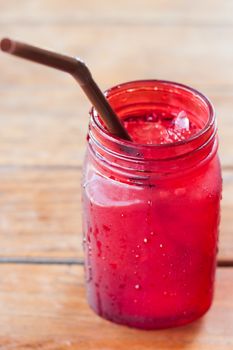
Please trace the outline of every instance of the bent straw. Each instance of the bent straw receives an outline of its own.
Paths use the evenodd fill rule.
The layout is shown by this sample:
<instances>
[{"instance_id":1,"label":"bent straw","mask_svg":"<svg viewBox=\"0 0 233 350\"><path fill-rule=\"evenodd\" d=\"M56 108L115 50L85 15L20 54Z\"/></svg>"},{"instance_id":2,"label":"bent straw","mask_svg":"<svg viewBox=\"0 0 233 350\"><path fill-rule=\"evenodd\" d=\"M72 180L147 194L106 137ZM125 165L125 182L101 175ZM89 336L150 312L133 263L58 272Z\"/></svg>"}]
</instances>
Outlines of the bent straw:
<instances>
[{"instance_id":1,"label":"bent straw","mask_svg":"<svg viewBox=\"0 0 233 350\"><path fill-rule=\"evenodd\" d=\"M50 51L33 46L6 38L3 38L0 43L1 50L10 54L42 64L69 73L74 77L81 87L86 95L93 105L104 122L109 132L123 139L132 141L130 137L100 89L92 77L91 73L83 61L78 58L75 58Z\"/></svg>"}]
</instances>

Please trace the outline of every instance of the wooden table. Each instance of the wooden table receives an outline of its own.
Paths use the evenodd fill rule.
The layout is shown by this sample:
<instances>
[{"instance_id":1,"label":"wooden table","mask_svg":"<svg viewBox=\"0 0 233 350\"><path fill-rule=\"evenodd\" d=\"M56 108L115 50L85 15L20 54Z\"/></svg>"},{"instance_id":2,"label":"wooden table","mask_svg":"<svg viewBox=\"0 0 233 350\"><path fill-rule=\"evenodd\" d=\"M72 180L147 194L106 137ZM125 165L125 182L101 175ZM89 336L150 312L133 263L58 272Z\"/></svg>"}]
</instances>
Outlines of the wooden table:
<instances>
[{"instance_id":1,"label":"wooden table","mask_svg":"<svg viewBox=\"0 0 233 350\"><path fill-rule=\"evenodd\" d=\"M233 174L233 1L208 0L204 1L170 0L119 0L115 1L99 0L58 0L0 0L0 35L8 36L81 57L87 62L102 89L124 81L148 78L160 78L182 82L191 85L207 94L215 104L219 123L220 147L224 184L216 290L213 307L203 319L188 326L169 330L144 332L115 325L96 317L86 303L83 279L83 256L81 246L80 200L80 177L88 119L89 104L75 82L64 74L1 54L0 107L0 268L0 349L41 349L45 350L64 349L102 349L106 350L119 349L173 349L218 350L233 349Z\"/></svg>"}]
</instances>

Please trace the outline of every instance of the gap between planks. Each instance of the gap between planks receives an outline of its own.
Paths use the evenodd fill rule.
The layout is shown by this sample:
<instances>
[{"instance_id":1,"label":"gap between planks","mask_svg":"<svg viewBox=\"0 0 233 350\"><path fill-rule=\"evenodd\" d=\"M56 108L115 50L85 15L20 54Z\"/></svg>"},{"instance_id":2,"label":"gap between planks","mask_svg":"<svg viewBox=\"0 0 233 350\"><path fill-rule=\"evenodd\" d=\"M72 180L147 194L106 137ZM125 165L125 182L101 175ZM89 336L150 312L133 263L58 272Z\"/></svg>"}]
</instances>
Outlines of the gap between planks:
<instances>
[{"instance_id":1,"label":"gap between planks","mask_svg":"<svg viewBox=\"0 0 233 350\"><path fill-rule=\"evenodd\" d=\"M9 257L0 257L0 264L29 264L48 265L84 265L84 263L83 259L73 258L56 258L36 257Z\"/></svg>"},{"instance_id":2,"label":"gap between planks","mask_svg":"<svg viewBox=\"0 0 233 350\"><path fill-rule=\"evenodd\" d=\"M26 258L28 257L23 258L19 257L0 257L0 265L3 264L21 264L30 265L30 264L43 265L84 265L84 263L83 259L73 258L48 258L38 257L32 258L34 257ZM233 267L233 260L221 260L217 262L217 267Z\"/></svg>"}]
</instances>

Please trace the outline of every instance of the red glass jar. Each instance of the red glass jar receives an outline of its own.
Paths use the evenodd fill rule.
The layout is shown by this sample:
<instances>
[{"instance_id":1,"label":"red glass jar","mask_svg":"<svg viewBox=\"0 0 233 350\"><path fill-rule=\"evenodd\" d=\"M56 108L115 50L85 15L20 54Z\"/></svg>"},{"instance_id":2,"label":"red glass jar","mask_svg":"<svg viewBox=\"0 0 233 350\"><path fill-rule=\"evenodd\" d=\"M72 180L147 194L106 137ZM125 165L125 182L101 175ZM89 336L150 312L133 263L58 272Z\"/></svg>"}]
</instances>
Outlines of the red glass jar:
<instances>
[{"instance_id":1,"label":"red glass jar","mask_svg":"<svg viewBox=\"0 0 233 350\"><path fill-rule=\"evenodd\" d=\"M222 183L219 159L217 153L216 123L213 108L208 99L200 93L186 86L171 82L150 80L125 83L108 90L106 96L121 120L131 115L135 117L157 109L173 112L185 109L192 121L200 126L201 130L187 140L168 144L140 145L113 137L104 129L96 113L92 109L88 137L88 144L84 167L83 184L83 219L85 267L88 301L93 310L99 315L114 322L145 329L163 328L182 325L192 321L204 314L210 306L212 301L216 261L221 190Z\"/></svg>"}]
</instances>

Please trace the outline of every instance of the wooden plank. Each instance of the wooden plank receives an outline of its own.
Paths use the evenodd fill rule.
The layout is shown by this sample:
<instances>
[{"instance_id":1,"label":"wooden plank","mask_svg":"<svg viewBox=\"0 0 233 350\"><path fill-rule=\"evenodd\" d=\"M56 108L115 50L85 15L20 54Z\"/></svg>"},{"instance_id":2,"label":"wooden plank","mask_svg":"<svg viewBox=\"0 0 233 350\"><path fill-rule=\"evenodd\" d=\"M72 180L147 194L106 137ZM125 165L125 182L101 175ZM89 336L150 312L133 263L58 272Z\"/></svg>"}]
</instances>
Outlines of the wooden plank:
<instances>
[{"instance_id":1,"label":"wooden plank","mask_svg":"<svg viewBox=\"0 0 233 350\"><path fill-rule=\"evenodd\" d=\"M233 63L233 47L230 43L233 35L233 27L218 26L214 27L188 27L184 29L183 25L169 26L150 26L130 25L120 26L116 24L80 25L71 24L63 26L59 24L23 25L8 22L0 25L0 36L9 36L55 50L82 57L90 66L97 80L103 88L120 82L138 79L157 78L177 81L198 87L203 86L210 86L232 88L233 72L229 68ZM46 87L48 82L54 86L62 86L65 80L60 73L47 69L1 54L1 87L11 83L16 77L20 83L30 87L34 85Z\"/></svg>"},{"instance_id":2,"label":"wooden plank","mask_svg":"<svg viewBox=\"0 0 233 350\"><path fill-rule=\"evenodd\" d=\"M120 82L130 80L156 77L183 82L201 90L211 98L216 106L219 118L219 129L221 145L221 157L223 165L228 167L233 165L232 145L233 121L231 117L233 106L233 72L227 68L233 65L233 47L229 43L233 35L233 28L187 28L184 33L182 26L150 28L137 26L125 29L114 25L96 25L92 26L82 25L78 28L73 25L63 27L59 25L49 26L38 25L33 31L29 25L22 26L6 24L0 26L0 36L6 33L10 35L72 54L76 53L86 59L102 89ZM83 157L85 137L87 126L87 117L90 105L76 83L68 76L50 69L1 54L0 107L1 111L0 120L1 124L0 137L0 164L23 164L30 165L65 164L80 165ZM62 38L59 42L53 43L56 37ZM171 41L171 36L177 39ZM157 40L151 40L154 36Z\"/></svg>"},{"instance_id":3,"label":"wooden plank","mask_svg":"<svg viewBox=\"0 0 233 350\"><path fill-rule=\"evenodd\" d=\"M53 0L35 2L23 0L20 5L15 1L1 2L0 25L0 35L9 35L72 54L77 53L89 63L102 88L127 80L156 77L180 81L201 89L213 99L218 111L222 164L229 169L233 165L232 147L232 115L233 73L227 68L233 64L233 48L229 43L232 37L233 29L230 25L232 2L215 1L191 4L186 1L170 2L166 1L150 2L150 8L144 7L144 15L137 8L138 2L134 3L132 12L132 1L126 1L125 7L120 7L121 1L114 4L103 1L98 5L88 1L80 1L78 5L72 0L68 7L63 0L58 4ZM6 229L2 239L5 256L59 256L63 257L81 255L81 250L75 250L81 239L76 237L74 232L80 232L80 218L75 218L75 224L69 225L67 220L64 229L64 218L57 206L56 194L59 190L62 167L68 167L69 177L65 172L65 188L74 179L76 171L73 167L80 167L84 153L87 124L86 116L89 105L75 83L70 81L70 77L5 55L1 55L0 107L1 111L0 150L0 165L16 167L7 180L9 169L5 168L6 172L2 179L4 184L9 180L9 187L13 186L10 195L5 194L5 200L13 203L12 210L5 209L3 225ZM45 175L45 190L49 192L50 213L47 221L40 220L40 216L46 215L42 209L35 209L34 201L41 193L41 171L25 175L23 167L20 171L17 167L25 166L54 167L61 174ZM220 259L232 259L231 224L232 201L229 197L223 211L223 243L220 243ZM69 191L61 199L73 204L72 210L66 206L64 211L67 219L70 209L74 214L81 211ZM29 182L28 199L23 198L27 180ZM117 25L124 10L124 26ZM90 25L92 10L96 13L95 21ZM68 238L67 243L59 237L65 232ZM14 203L14 195L21 197L18 204ZM207 23L201 27L195 25L195 21ZM104 7L106 12L97 10L96 6ZM225 191L232 187L230 179ZM10 240L14 237L15 244L11 247ZM44 196L42 202L47 204L47 196ZM50 191L51 182L54 189L52 195ZM36 242L39 235L43 243ZM208 4L209 12L203 10ZM186 24L192 18L191 26ZM161 22L156 22L161 14ZM2 199L2 207L5 208L5 203ZM225 24L219 25L223 18ZM32 218L35 213L39 218ZM77 5L80 11L75 11ZM31 182L36 182L36 188ZM31 218L29 208L33 213Z\"/></svg>"},{"instance_id":4,"label":"wooden plank","mask_svg":"<svg viewBox=\"0 0 233 350\"><path fill-rule=\"evenodd\" d=\"M42 256L49 257L82 257L81 215L80 184L80 170L42 170L26 170L22 169L1 171L0 182L0 211L1 215L0 226L1 256L28 257Z\"/></svg>"},{"instance_id":5,"label":"wooden plank","mask_svg":"<svg viewBox=\"0 0 233 350\"><path fill-rule=\"evenodd\" d=\"M227 261L233 261L233 234L232 236L233 220L232 214L233 210L233 175L232 171L223 171L223 197L221 205L221 221L220 225L219 248L219 260Z\"/></svg>"},{"instance_id":6,"label":"wooden plank","mask_svg":"<svg viewBox=\"0 0 233 350\"><path fill-rule=\"evenodd\" d=\"M86 137L90 105L81 92L75 89L76 85L63 88L55 88L50 90L41 88L29 87L25 88L20 85L10 88L0 89L1 98L0 103L1 112L0 117L1 128L0 129L0 165L43 165L81 166L85 150L86 142ZM232 151L233 145L233 121L232 117L233 103L233 91L228 93L224 93L208 89L204 89L204 93L206 93L213 102L216 108L219 129L220 147L220 155L223 166L228 168L233 166L233 155ZM30 100L27 98L31 94Z\"/></svg>"},{"instance_id":7,"label":"wooden plank","mask_svg":"<svg viewBox=\"0 0 233 350\"><path fill-rule=\"evenodd\" d=\"M90 106L83 97L76 93L76 89L61 89L49 90L25 89L21 89L19 85L13 92L10 88L7 93L2 91L0 123L1 121L0 136L0 164L6 165L58 165L79 166L82 164L86 143L86 137ZM33 96L28 100L30 93Z\"/></svg>"},{"instance_id":8,"label":"wooden plank","mask_svg":"<svg viewBox=\"0 0 233 350\"><path fill-rule=\"evenodd\" d=\"M47 266L1 265L1 285L0 298L1 302L0 325L0 340L2 349L6 350L15 349L39 349L43 350L58 349L68 350L105 349L111 350L136 349L144 350L161 349L179 350L184 348L190 350L231 350L233 346L232 324L233 320L233 301L232 297L233 275L231 268L218 268L215 300L212 309L200 320L184 327L159 331L141 331L113 324L98 317L91 311L86 302L82 267L72 266Z\"/></svg>"},{"instance_id":9,"label":"wooden plank","mask_svg":"<svg viewBox=\"0 0 233 350\"><path fill-rule=\"evenodd\" d=\"M30 257L61 258L83 258L82 245L82 237L80 189L81 170L73 168L68 169L58 168L36 168L38 169L14 167L6 168L0 172L0 234L1 248L0 257L17 257L21 258ZM233 238L232 234L233 220L232 216L233 204L233 173L230 171L224 171L223 175L224 179L224 186L222 206L222 218L220 232L219 257L219 261L233 261Z\"/></svg>"},{"instance_id":10,"label":"wooden plank","mask_svg":"<svg viewBox=\"0 0 233 350\"><path fill-rule=\"evenodd\" d=\"M203 2L199 0L194 2L183 0L177 0L173 1L165 0L157 0L156 2L152 0L147 0L143 2L139 0L120 0L116 2L101 0L94 2L90 0L70 0L68 6L66 0L61 0L58 2L54 0L41 0L37 1L23 0L19 3L15 0L6 2L2 0L0 18L1 21L28 23L43 23L47 22L52 23L59 23L63 24L72 22L79 23L87 22L92 23L109 23L116 22L120 24L128 23L157 24L174 24L181 23L188 25L233 24L232 17L233 5L231 1L210 0Z\"/></svg>"},{"instance_id":11,"label":"wooden plank","mask_svg":"<svg viewBox=\"0 0 233 350\"><path fill-rule=\"evenodd\" d=\"M209 97L212 101L215 107L216 111L218 128L219 142L219 152L221 160L222 166L226 168L233 168L233 151L232 153L233 145L233 137L232 139L233 131L233 120L232 116L233 104L233 94L227 92L224 94L218 94L210 93Z\"/></svg>"}]
</instances>

